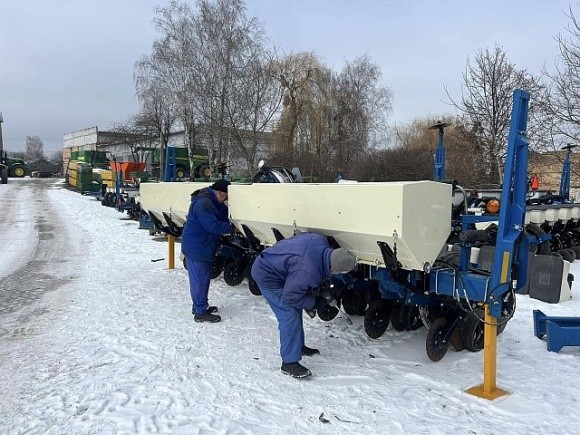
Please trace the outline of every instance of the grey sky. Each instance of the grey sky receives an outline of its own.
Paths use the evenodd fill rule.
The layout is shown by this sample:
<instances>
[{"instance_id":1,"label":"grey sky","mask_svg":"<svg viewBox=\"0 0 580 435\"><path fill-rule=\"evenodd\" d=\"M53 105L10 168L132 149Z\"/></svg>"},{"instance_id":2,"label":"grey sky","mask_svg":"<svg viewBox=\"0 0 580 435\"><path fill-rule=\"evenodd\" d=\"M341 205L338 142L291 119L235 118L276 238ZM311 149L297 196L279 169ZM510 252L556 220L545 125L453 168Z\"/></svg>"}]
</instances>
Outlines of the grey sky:
<instances>
[{"instance_id":1,"label":"grey sky","mask_svg":"<svg viewBox=\"0 0 580 435\"><path fill-rule=\"evenodd\" d=\"M455 95L460 95L461 78L468 56L474 57L478 50L500 44L507 51L509 60L537 74L545 64L551 70L558 51L554 36L564 32L569 21L566 16L569 0L452 0L448 1L406 0L290 0L283 2L271 0L246 0L248 14L261 20L272 43L282 51L314 51L330 66L338 70L344 62L366 52L382 67L384 84L394 91L393 111L390 117L392 123L406 123L418 117L455 113L446 103L445 85ZM37 135L44 141L46 154L60 150L64 133L97 125L103 130L135 113L138 109L132 78L134 62L149 52L155 33L152 21L155 6L165 6L169 0L0 0L0 107L5 121L3 125L5 148L9 151L24 150L25 135ZM578 11L577 2L571 4Z\"/></svg>"}]
</instances>

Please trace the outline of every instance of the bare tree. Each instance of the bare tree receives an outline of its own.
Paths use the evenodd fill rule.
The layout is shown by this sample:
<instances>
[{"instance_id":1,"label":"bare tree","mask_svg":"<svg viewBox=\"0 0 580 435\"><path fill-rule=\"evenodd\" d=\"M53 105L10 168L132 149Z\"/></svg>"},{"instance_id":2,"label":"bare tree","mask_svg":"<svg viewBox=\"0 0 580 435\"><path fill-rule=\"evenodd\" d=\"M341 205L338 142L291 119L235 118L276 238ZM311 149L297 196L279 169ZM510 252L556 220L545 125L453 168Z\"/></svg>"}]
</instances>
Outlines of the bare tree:
<instances>
[{"instance_id":1,"label":"bare tree","mask_svg":"<svg viewBox=\"0 0 580 435\"><path fill-rule=\"evenodd\" d=\"M44 159L43 142L38 136L34 135L35 136L26 136L26 149L25 154L27 160L32 162Z\"/></svg>"},{"instance_id":2,"label":"bare tree","mask_svg":"<svg viewBox=\"0 0 580 435\"><path fill-rule=\"evenodd\" d=\"M149 160L151 153L155 148L157 144L157 130L148 122L142 123L138 116L128 121L114 125L111 131L116 132L115 139L118 144L122 144L129 147L134 162L145 162Z\"/></svg>"},{"instance_id":3,"label":"bare tree","mask_svg":"<svg viewBox=\"0 0 580 435\"><path fill-rule=\"evenodd\" d=\"M466 70L463 74L463 91L460 100L455 100L446 92L452 103L463 115L463 124L478 137L483 153L488 177L495 182L502 183L503 164L509 131L510 119L513 100L513 91L517 88L532 91L540 86L538 80L523 69L517 69L515 65L508 61L506 53L501 47L496 45L493 50L487 49L479 51L475 57L473 63L468 59Z\"/></svg>"},{"instance_id":4,"label":"bare tree","mask_svg":"<svg viewBox=\"0 0 580 435\"><path fill-rule=\"evenodd\" d=\"M235 90L226 105L233 138L237 154L242 156L246 162L246 170L249 176L255 169L259 149L269 143L268 134L271 129L271 121L278 112L281 105L282 91L278 81L274 77L275 62L272 53L263 52L261 47L255 47L256 51L253 56L249 56L244 66L236 71L232 76L231 88Z\"/></svg>"},{"instance_id":5,"label":"bare tree","mask_svg":"<svg viewBox=\"0 0 580 435\"><path fill-rule=\"evenodd\" d=\"M548 80L548 89L542 100L546 111L543 120L543 126L552 140L552 150L568 143L580 144L580 26L570 6L568 17L570 21L565 35L560 34L556 37L559 49L559 60L556 64L554 73L544 69L544 74Z\"/></svg>"},{"instance_id":6,"label":"bare tree","mask_svg":"<svg viewBox=\"0 0 580 435\"><path fill-rule=\"evenodd\" d=\"M391 90L380 84L381 73L380 68L368 55L364 55L351 62L347 62L344 68L336 77L333 95L335 102L336 112L332 118L334 122L334 147L336 151L335 157L337 166L347 167L356 159L362 156L371 145L370 140L371 135L386 123L387 115L391 109L391 102L392 94Z\"/></svg>"},{"instance_id":7,"label":"bare tree","mask_svg":"<svg viewBox=\"0 0 580 435\"><path fill-rule=\"evenodd\" d=\"M134 125L138 128L139 132L148 136L156 136L159 141L159 177L163 179L165 152L171 131L176 122L176 112L171 92L166 85L163 65L156 65L149 56L144 56L135 66L134 78L137 96L141 103L140 113L134 119ZM148 140L152 152L156 146L156 141Z\"/></svg>"},{"instance_id":8,"label":"bare tree","mask_svg":"<svg viewBox=\"0 0 580 435\"><path fill-rule=\"evenodd\" d=\"M176 1L171 1L167 7L155 10L157 14L154 20L157 29L161 34L159 38L154 41L150 58L150 65L155 66L156 76L163 84L175 109L175 113L184 129L184 140L189 150L190 156L190 167L194 167L193 157L195 153L197 142L196 135L200 117L193 107L199 80L195 73L194 63L195 59L194 19L193 12L187 4L181 4Z\"/></svg>"}]
</instances>

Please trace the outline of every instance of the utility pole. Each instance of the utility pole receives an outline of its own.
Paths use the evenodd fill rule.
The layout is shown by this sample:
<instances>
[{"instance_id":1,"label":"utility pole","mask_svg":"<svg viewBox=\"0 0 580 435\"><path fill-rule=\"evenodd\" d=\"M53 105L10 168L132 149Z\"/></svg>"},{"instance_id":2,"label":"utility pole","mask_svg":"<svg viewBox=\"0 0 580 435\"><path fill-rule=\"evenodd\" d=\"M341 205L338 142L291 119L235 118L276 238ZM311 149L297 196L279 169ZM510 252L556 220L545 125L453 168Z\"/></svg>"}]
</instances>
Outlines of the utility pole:
<instances>
[{"instance_id":1,"label":"utility pole","mask_svg":"<svg viewBox=\"0 0 580 435\"><path fill-rule=\"evenodd\" d=\"M6 163L6 155L3 148L3 140L2 127L3 119L1 111L0 114L0 184L7 184L8 171Z\"/></svg>"},{"instance_id":2,"label":"utility pole","mask_svg":"<svg viewBox=\"0 0 580 435\"><path fill-rule=\"evenodd\" d=\"M3 146L3 140L2 129L2 125L3 121L2 112L0 112L0 158L3 158L3 151L4 153Z\"/></svg>"}]
</instances>

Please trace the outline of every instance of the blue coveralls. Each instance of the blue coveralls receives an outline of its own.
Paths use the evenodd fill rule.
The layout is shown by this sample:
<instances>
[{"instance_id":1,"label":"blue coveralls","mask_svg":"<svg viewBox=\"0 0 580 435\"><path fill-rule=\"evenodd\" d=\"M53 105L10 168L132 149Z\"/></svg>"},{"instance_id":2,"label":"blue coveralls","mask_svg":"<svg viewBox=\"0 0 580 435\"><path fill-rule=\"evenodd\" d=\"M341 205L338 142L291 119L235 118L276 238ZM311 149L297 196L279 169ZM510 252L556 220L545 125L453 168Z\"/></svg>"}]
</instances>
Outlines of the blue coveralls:
<instances>
[{"instance_id":1,"label":"blue coveralls","mask_svg":"<svg viewBox=\"0 0 580 435\"><path fill-rule=\"evenodd\" d=\"M231 227L228 217L228 210L226 205L218 201L215 192L209 187L194 192L191 196L191 202L182 236L182 252L186 259L192 303L192 312L199 314L205 313L208 308L208 293L211 276L211 268L220 235L228 233Z\"/></svg>"},{"instance_id":2,"label":"blue coveralls","mask_svg":"<svg viewBox=\"0 0 580 435\"><path fill-rule=\"evenodd\" d=\"M280 241L271 247L264 250L253 264L251 274L273 311L278 321L278 326L280 337L280 353L283 363L293 363L301 360L304 343L304 334L302 318L302 311L314 309L316 296L311 291L325 279L331 277L330 266L330 256L332 251L325 236L313 233L304 233Z\"/></svg>"}]
</instances>

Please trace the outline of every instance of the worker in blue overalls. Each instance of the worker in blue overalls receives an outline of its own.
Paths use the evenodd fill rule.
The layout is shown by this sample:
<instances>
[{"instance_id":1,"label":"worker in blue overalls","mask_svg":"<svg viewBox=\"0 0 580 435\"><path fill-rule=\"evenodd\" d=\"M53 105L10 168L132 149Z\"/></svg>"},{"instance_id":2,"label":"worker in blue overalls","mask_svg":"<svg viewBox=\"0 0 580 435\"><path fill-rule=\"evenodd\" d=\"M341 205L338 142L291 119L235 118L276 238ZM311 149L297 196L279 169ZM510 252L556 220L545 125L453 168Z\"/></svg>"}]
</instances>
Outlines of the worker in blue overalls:
<instances>
[{"instance_id":1,"label":"worker in blue overalls","mask_svg":"<svg viewBox=\"0 0 580 435\"><path fill-rule=\"evenodd\" d=\"M218 310L216 306L208 306L208 294L211 276L211 265L216 251L219 238L222 234L230 232L231 224L228 218L228 208L225 203L228 198L228 191L229 181L220 179L208 187L193 192L187 218L182 235L182 252L186 261L190 287L190 293L192 301L192 312L195 322L208 322L213 323L221 321L221 316L213 314Z\"/></svg>"},{"instance_id":2,"label":"worker in blue overalls","mask_svg":"<svg viewBox=\"0 0 580 435\"><path fill-rule=\"evenodd\" d=\"M304 378L311 375L310 371L299 363L303 355L310 356L321 353L318 350L305 346L302 311L324 311L333 318L338 312L338 308L329 304L333 300L327 295L321 295L320 285L333 274L349 272L356 267L356 256L344 249L331 249L325 236L313 233L302 233L293 237L279 241L271 247L264 250L253 264L251 274L273 311L277 319L280 338L280 354L282 358L281 372L296 378Z\"/></svg>"}]
</instances>

